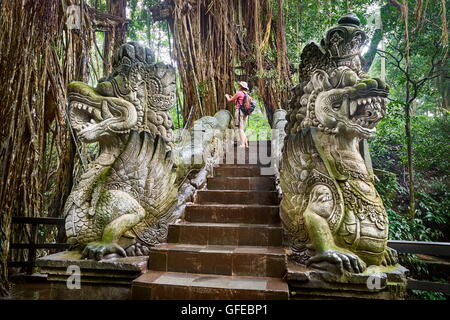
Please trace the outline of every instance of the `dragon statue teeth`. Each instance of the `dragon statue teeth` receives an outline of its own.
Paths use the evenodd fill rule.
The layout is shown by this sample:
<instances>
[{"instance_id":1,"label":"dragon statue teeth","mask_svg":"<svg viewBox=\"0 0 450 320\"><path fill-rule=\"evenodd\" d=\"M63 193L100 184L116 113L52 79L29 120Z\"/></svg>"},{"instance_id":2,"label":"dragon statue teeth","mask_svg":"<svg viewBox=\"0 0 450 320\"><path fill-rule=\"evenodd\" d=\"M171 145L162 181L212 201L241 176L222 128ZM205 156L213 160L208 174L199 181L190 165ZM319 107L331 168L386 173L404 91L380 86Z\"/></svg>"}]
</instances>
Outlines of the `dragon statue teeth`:
<instances>
[{"instance_id":1,"label":"dragon statue teeth","mask_svg":"<svg viewBox=\"0 0 450 320\"><path fill-rule=\"evenodd\" d=\"M167 111L175 103L175 70L170 66L160 63L155 63L152 51L133 41L122 46L114 56L114 65L112 75L100 80L95 89L81 82L73 82L68 86L69 102L68 113L71 126L82 143L98 143L100 151L96 159L89 163L79 182L72 190L65 205L66 231L69 243L82 250L82 257L86 258L101 259L115 256L146 255L150 246L165 241L169 223L174 220L171 208L176 204L177 190L175 183L176 176L170 154L173 148L172 135L172 121Z\"/></svg>"},{"instance_id":2,"label":"dragon statue teeth","mask_svg":"<svg viewBox=\"0 0 450 320\"><path fill-rule=\"evenodd\" d=\"M388 87L382 80L370 77L362 71L363 60L360 53L366 39L365 33L359 28L360 22L356 16L350 14L339 20L339 25L329 30L320 45L309 43L302 52L300 70L300 85L294 88L288 110L285 141L280 173L280 184L283 194L280 211L285 235L285 241L292 251L290 258L297 263L328 271L362 273L369 265L382 266L396 265L398 261L395 251L387 247L388 229L388 218L381 199L374 186L374 176L367 159L363 159L359 150L360 140L369 138L375 134L375 127L385 114L388 91Z\"/></svg>"}]
</instances>

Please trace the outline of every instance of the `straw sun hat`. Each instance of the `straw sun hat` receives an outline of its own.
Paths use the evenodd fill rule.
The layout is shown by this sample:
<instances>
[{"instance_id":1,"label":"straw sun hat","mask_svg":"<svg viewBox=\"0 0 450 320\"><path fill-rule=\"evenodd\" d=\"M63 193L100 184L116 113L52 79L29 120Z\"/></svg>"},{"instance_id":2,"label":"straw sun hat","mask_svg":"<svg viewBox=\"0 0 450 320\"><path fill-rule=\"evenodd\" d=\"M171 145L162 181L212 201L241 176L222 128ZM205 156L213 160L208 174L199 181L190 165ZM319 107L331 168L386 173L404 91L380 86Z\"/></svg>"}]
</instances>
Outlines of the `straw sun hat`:
<instances>
[{"instance_id":1,"label":"straw sun hat","mask_svg":"<svg viewBox=\"0 0 450 320\"><path fill-rule=\"evenodd\" d=\"M247 82L242 81L237 83L243 88L247 90L249 90Z\"/></svg>"}]
</instances>

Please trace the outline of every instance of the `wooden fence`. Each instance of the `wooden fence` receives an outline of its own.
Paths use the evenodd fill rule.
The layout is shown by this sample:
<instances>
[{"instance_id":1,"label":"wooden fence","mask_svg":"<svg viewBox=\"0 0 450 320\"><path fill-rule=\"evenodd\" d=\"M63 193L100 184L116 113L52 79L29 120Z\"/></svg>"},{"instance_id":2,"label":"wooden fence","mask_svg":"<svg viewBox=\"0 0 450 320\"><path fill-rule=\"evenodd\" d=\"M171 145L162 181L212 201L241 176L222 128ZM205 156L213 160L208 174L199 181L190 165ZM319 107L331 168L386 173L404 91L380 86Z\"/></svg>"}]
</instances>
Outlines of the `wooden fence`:
<instances>
[{"instance_id":1,"label":"wooden fence","mask_svg":"<svg viewBox=\"0 0 450 320\"><path fill-rule=\"evenodd\" d=\"M441 267L450 269L450 247L450 243L446 242L429 242L413 241L391 240L388 242L388 246L396 250L400 253L404 253L420 255L427 255L424 257L420 257L423 262L438 265ZM413 290L419 290L439 292L450 295L450 283L446 283L409 279L408 278L407 288ZM432 258L430 259L423 259L425 258ZM441 258L435 258L437 257L443 257Z\"/></svg>"},{"instance_id":2,"label":"wooden fence","mask_svg":"<svg viewBox=\"0 0 450 320\"><path fill-rule=\"evenodd\" d=\"M69 248L69 245L65 243L38 243L38 225L46 225L63 226L65 222L64 223L64 218L38 217L12 217L12 224L31 224L31 237L29 243L10 243L10 250L19 249L28 249L28 260L19 262L10 262L8 266L15 267L25 267L26 273L31 275L33 272L33 267L35 266L36 254L36 249L54 249L65 250Z\"/></svg>"}]
</instances>

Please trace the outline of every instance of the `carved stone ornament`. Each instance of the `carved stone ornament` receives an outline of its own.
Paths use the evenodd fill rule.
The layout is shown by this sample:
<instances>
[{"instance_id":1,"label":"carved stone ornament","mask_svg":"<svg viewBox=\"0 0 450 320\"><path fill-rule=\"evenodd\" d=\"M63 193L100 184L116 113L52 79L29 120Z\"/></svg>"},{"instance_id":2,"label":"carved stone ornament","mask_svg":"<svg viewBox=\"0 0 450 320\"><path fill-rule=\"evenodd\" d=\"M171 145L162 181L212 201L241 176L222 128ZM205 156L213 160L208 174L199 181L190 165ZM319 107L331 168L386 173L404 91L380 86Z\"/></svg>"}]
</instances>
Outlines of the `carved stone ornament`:
<instances>
[{"instance_id":1,"label":"carved stone ornament","mask_svg":"<svg viewBox=\"0 0 450 320\"><path fill-rule=\"evenodd\" d=\"M373 173L360 154L359 145L360 140L372 137L375 133L375 127L385 114L388 91L387 85L378 78L371 78L361 70L361 48L366 40L366 35L359 27L360 22L356 16L350 14L339 20L339 25L329 30L320 45L309 43L302 52L300 70L301 84L294 88L287 115L286 136L280 174L280 184L283 194L281 205L281 216L285 234L285 240L292 252L290 258L300 264L305 264L318 269L336 272L362 273L369 265L386 266L397 264L397 256L395 251L387 247L388 229L388 218L382 201L375 188Z\"/></svg>"},{"instance_id":2,"label":"carved stone ornament","mask_svg":"<svg viewBox=\"0 0 450 320\"><path fill-rule=\"evenodd\" d=\"M120 256L147 255L150 246L166 241L168 225L174 220L172 208L177 204L177 188L174 182L176 178L170 153L173 147L172 136L172 121L167 111L175 103L175 70L170 66L160 63L155 63L153 52L133 41L122 46L115 54L112 74L100 81L95 89L81 82L72 82L69 86L69 104L68 111L70 123L78 138L84 144L99 142L100 152L96 159L89 163L79 182L73 189L65 205L66 231L69 243L82 250L82 257L99 259L106 257Z\"/></svg>"}]
</instances>

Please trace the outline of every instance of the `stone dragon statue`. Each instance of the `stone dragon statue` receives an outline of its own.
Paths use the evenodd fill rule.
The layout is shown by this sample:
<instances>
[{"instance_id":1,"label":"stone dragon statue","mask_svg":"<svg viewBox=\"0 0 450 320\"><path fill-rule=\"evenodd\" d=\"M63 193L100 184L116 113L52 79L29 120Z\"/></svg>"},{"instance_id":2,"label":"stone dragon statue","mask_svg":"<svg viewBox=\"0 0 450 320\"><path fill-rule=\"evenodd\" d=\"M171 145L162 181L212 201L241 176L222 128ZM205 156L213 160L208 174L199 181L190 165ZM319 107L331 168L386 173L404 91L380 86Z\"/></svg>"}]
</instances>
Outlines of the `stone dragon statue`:
<instances>
[{"instance_id":1,"label":"stone dragon statue","mask_svg":"<svg viewBox=\"0 0 450 320\"><path fill-rule=\"evenodd\" d=\"M337 273L363 273L368 266L389 266L397 264L397 252L387 247L388 227L388 218L381 199L374 186L374 176L368 158L364 159L360 152L360 141L372 137L375 133L375 127L385 114L388 91L387 85L379 79L370 77L362 71L363 60L360 54L361 48L366 40L366 34L359 28L360 22L356 16L349 14L339 20L339 25L329 30L320 45L309 43L301 54L300 85L294 88L288 109L286 133L280 176L280 184L283 194L280 212L285 233L285 241L290 249L290 259L300 264L307 265L319 270Z\"/></svg>"},{"instance_id":2,"label":"stone dragon statue","mask_svg":"<svg viewBox=\"0 0 450 320\"><path fill-rule=\"evenodd\" d=\"M64 211L66 221L65 226L69 244L82 249L82 258L100 259L119 256L147 255L150 246L165 241L169 224L175 219L172 208L176 205L177 189L175 182L176 176L171 155L172 147L172 122L168 112L175 102L175 70L170 66L160 63L155 63L153 52L132 41L122 46L114 56L112 75L100 80L95 89L81 82L72 82L69 86L69 103L68 112L70 123L79 140L86 144L98 142L100 149L99 155L90 163L69 196Z\"/></svg>"}]
</instances>

